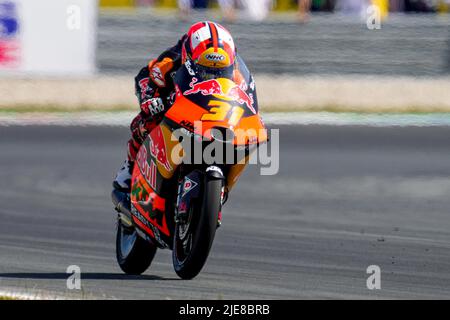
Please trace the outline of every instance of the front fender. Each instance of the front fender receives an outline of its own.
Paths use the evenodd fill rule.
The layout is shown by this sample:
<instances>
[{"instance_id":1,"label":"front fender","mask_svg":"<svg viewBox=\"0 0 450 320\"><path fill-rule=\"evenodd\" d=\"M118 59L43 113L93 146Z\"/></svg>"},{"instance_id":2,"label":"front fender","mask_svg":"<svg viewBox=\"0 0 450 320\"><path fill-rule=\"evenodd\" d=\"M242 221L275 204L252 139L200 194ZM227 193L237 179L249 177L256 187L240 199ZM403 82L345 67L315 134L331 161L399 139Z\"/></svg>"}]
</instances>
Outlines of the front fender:
<instances>
[{"instance_id":1,"label":"front fender","mask_svg":"<svg viewBox=\"0 0 450 320\"><path fill-rule=\"evenodd\" d=\"M222 171L219 167L215 166L209 166L204 172L200 170L194 170L184 177L183 181L179 184L178 191L177 203L176 212L176 218L178 219L186 215L189 210L192 201L198 199L202 196L203 188L206 179L211 180L221 180L225 181L225 177Z\"/></svg>"},{"instance_id":2,"label":"front fender","mask_svg":"<svg viewBox=\"0 0 450 320\"><path fill-rule=\"evenodd\" d=\"M224 174L220 168L216 166L210 166L206 169L205 174L206 172L206 177L213 179L221 179L225 180Z\"/></svg>"}]
</instances>

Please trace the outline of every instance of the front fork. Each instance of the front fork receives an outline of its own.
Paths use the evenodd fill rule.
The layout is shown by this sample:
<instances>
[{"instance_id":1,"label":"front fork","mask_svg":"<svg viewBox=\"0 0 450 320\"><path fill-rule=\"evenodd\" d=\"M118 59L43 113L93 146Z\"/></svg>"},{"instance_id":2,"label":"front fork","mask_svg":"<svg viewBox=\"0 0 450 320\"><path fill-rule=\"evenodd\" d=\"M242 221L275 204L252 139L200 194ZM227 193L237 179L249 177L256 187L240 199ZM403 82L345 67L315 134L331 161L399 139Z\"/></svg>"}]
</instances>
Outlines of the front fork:
<instances>
[{"instance_id":1,"label":"front fork","mask_svg":"<svg viewBox=\"0 0 450 320\"><path fill-rule=\"evenodd\" d=\"M208 166L205 171L203 171L197 169L192 171L181 180L178 186L178 191L175 214L175 223L186 223L189 216L189 210L191 206L191 202L197 199L201 198L206 179L219 179L223 181L221 196L221 206L226 199L225 184L226 179L221 169L216 166ZM219 212L218 227L221 223L221 212Z\"/></svg>"}]
</instances>

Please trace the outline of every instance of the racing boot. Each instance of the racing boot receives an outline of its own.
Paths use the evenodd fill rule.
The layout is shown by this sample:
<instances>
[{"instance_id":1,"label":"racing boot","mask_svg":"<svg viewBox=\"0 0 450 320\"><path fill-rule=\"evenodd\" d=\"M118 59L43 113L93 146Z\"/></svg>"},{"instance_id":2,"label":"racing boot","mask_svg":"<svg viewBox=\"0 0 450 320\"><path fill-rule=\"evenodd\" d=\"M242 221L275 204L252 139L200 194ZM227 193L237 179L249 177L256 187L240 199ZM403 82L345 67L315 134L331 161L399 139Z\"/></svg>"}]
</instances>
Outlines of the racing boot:
<instances>
[{"instance_id":1,"label":"racing boot","mask_svg":"<svg viewBox=\"0 0 450 320\"><path fill-rule=\"evenodd\" d=\"M133 163L127 159L125 161L122 166L117 173L115 178L113 182L113 187L118 190L126 193L130 193L131 189L131 179L132 175Z\"/></svg>"}]
</instances>

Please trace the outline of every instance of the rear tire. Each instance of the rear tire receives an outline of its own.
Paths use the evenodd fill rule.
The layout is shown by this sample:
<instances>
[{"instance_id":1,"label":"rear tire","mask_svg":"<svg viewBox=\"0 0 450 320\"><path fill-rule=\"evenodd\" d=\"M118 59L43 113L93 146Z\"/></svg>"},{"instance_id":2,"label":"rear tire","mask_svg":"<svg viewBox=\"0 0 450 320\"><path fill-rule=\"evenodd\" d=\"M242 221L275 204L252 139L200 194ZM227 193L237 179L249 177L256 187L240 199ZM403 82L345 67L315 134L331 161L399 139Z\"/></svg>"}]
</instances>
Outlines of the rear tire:
<instances>
[{"instance_id":1,"label":"rear tire","mask_svg":"<svg viewBox=\"0 0 450 320\"><path fill-rule=\"evenodd\" d=\"M157 247L146 240L140 237L134 227L130 227L124 226L119 217L117 225L116 244L116 255L117 261L122 271L131 275L139 275L146 271L150 265L156 253Z\"/></svg>"},{"instance_id":2,"label":"rear tire","mask_svg":"<svg viewBox=\"0 0 450 320\"><path fill-rule=\"evenodd\" d=\"M201 202L194 203L190 209L188 226L176 224L175 228L173 252L172 251L173 264L175 271L180 278L185 279L191 279L198 275L205 263L209 254L214 239L217 226L218 216L221 206L221 194L223 182L221 179L214 179L206 178L204 189L203 198ZM183 246L183 241L189 241L187 245Z\"/></svg>"}]
</instances>

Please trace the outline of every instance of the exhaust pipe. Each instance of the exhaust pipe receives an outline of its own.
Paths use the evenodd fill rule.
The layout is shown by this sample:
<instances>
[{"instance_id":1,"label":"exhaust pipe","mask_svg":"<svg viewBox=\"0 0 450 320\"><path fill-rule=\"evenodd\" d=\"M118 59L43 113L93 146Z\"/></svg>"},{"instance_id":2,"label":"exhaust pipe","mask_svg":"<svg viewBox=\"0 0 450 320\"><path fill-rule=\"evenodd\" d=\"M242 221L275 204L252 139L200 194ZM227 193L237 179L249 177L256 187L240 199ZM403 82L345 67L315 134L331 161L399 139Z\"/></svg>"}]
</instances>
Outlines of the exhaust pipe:
<instances>
[{"instance_id":1,"label":"exhaust pipe","mask_svg":"<svg viewBox=\"0 0 450 320\"><path fill-rule=\"evenodd\" d=\"M121 219L126 225L131 226L133 225L132 212L131 214L129 195L116 189L114 189L111 194L113 205L114 203L115 209L120 215Z\"/></svg>"}]
</instances>

